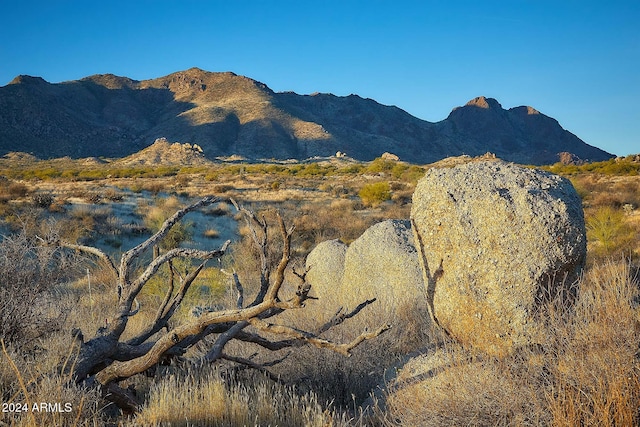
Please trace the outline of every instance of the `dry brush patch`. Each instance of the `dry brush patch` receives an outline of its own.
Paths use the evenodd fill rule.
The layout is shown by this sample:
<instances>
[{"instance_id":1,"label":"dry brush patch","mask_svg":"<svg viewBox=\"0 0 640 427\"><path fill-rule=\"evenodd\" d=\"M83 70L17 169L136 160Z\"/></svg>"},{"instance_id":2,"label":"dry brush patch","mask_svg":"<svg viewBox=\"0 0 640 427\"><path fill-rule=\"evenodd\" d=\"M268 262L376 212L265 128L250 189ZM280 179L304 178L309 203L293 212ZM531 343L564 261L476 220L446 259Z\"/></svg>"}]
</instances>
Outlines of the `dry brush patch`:
<instances>
[{"instance_id":1,"label":"dry brush patch","mask_svg":"<svg viewBox=\"0 0 640 427\"><path fill-rule=\"evenodd\" d=\"M640 344L640 312L638 308L638 283L631 273L627 262L609 263L591 268L582 280L577 301L574 305L559 303L546 313L546 344L522 348L516 353L504 358L489 357L480 353L473 353L453 343L409 363L392 386L388 400L389 418L403 425L446 426L463 425L558 426L593 425L619 426L637 425L640 406L640 363L636 355Z\"/></svg>"},{"instance_id":2,"label":"dry brush patch","mask_svg":"<svg viewBox=\"0 0 640 427\"><path fill-rule=\"evenodd\" d=\"M218 370L206 368L199 371L179 372L167 375L151 386L148 399L138 415L131 421L130 425L143 426L171 425L176 426L201 425L235 426L260 425L321 426L342 426L351 425L344 416L324 408L313 394L303 394L291 387L282 385L265 377L251 379L250 385L235 378L230 378Z\"/></svg>"},{"instance_id":3,"label":"dry brush patch","mask_svg":"<svg viewBox=\"0 0 640 427\"><path fill-rule=\"evenodd\" d=\"M594 280L598 269L602 286L594 286L594 296L578 310L562 311L548 321L558 330L550 335L548 347L524 350L510 359L492 359L462 352L450 363L453 368L435 400L426 390L407 394L396 406L390 405L387 419L405 419L405 425L431 425L435 418L442 425L455 425L451 420L473 425L484 424L537 425L606 425L607 419L616 425L638 424L633 408L637 409L637 368L631 349L637 349L636 324L629 321L637 300L632 298L633 286L613 299L611 289L622 289L618 266L611 269L598 267L598 261L592 267L585 281ZM53 333L25 358L9 343L6 350L29 385L32 398L71 394L74 407L84 409L59 422L74 425L78 413L78 425L101 425L104 421L102 409L105 404L97 393L87 394L80 405L84 388L56 381L56 369L69 355L69 328L80 328L90 337L98 327L104 327L118 298L112 285L117 280L110 266L89 265L93 297L87 298L86 264L68 273L77 279L57 287L57 308L69 311L63 331ZM261 208L275 198L288 223L296 222L298 237L292 237L292 246L308 246L291 254L302 254L322 239L339 237L347 241L355 239L372 223L384 217L407 218L399 209L397 215L388 212L400 206L383 204L377 209L364 210L353 200L362 182L354 183L341 176L322 181L325 187L313 193L303 189L306 179L281 174L279 191L261 188L274 180L257 179L251 189L261 200L253 208ZM295 396L266 386L260 396L283 396L284 401L296 400L301 393L322 403L334 394L343 406L348 406L351 393L365 395L375 381L368 374L379 367L362 364L360 356L368 352L378 355L381 361L389 355L388 348L394 344L392 335L388 333L364 348L356 348L350 358L298 347L282 364L269 368L311 387L298 386ZM200 387L199 372L189 371L193 379L184 382L184 389L161 376L145 385L142 374L120 384L124 387L134 384L141 400L155 393L142 408L161 411L165 401L158 390L163 386L167 395L187 399L188 391ZM252 247L250 233L247 229L247 244L238 246L233 256L242 261L231 260L222 266L229 271L235 266L245 288L245 295L254 295L259 291L260 273L259 252ZM585 189L585 202L595 206L617 206L621 200L633 200L633 187L628 184L611 187L604 178ZM142 333L149 322L155 320L156 310L149 310L162 301L166 287L159 287L156 295L140 295L142 309L131 318L124 338L129 339ZM345 341L377 320L375 314L365 309L354 319L325 333L323 339ZM281 358L268 350L257 356L252 344L230 344L227 352L259 364ZM4 359L0 366L0 390L22 399L14 372ZM23 211L14 223L30 230L30 235L43 233L43 215L29 219ZM214 185L228 185L227 190L235 192L232 179L216 184L194 176L188 187L201 194ZM291 312L292 325L312 330L315 325L305 323L304 309ZM243 402L256 401L248 379L235 396ZM51 181L29 182L29 188L47 191L67 184ZM277 264L281 249L276 239L270 240L269 261ZM95 193L99 180L72 183ZM613 188L626 194L612 199L597 196ZM172 178L137 178L141 188L154 180L174 182ZM227 306L234 306L237 301L230 291L221 296ZM282 289L283 295L295 294L296 287L287 280ZM206 349L193 346L185 355L206 354ZM73 232L64 237L70 240L88 234ZM75 221L61 228L81 227L82 221ZM585 322L587 307L591 307L591 321ZM124 188L130 185L131 179L119 179ZM30 418L15 421L29 426ZM307 305L322 304L322 301L308 300ZM595 316L597 306L608 307ZM226 393L237 393L227 383ZM306 199L308 194L320 195L317 199ZM632 225L633 214L623 219ZM340 416L334 414L333 423L338 425ZM317 395L304 394L315 387ZM580 338L577 330L590 331ZM48 424L44 415L37 424ZM165 269L160 271L166 279L170 273ZM398 324L416 326L401 319ZM581 322L576 322L579 312L583 313ZM188 317L189 309L178 313ZM289 271L286 278L296 279ZM393 195L400 191L393 186ZM328 202L332 195L335 205ZM594 336L606 339L590 340ZM609 321L610 328L602 328ZM205 277L206 268L199 277Z\"/></svg>"},{"instance_id":4,"label":"dry brush patch","mask_svg":"<svg viewBox=\"0 0 640 427\"><path fill-rule=\"evenodd\" d=\"M244 215L253 241L258 249L260 272L257 293L249 304L244 302L245 294L244 288L236 272L231 273L237 295L235 306L207 308L197 316L174 324L179 307L186 299L187 293L209 259L221 257L225 253L228 243L218 250L204 251L177 247L154 253L153 257L138 269L133 268L145 252L159 244L188 212L220 202L218 198L208 197L179 210L165 221L157 232L147 240L123 254L118 267L104 252L96 248L63 241L52 235L44 240L52 247L65 248L90 254L110 266L116 281L117 298L109 316L96 333L86 340L80 330L74 335L79 345L77 360L69 372L78 384L97 384L111 402L126 411L138 411L139 404L131 392L119 385L135 375L146 372L166 360L183 354L208 336L216 335L202 361L209 364L224 359L266 372L265 366L243 357L234 356L224 351L231 340L250 342L271 350L277 350L307 344L331 350L346 356L362 342L376 337L388 329L386 325L370 332L366 331L344 344L333 342L314 333L275 322L271 319L284 312L302 308L309 297L310 286L304 281L304 274L296 274L301 281L291 295L283 295L280 291L285 281L287 268L291 259L291 244L292 228L286 229L283 218L276 216L281 238L281 257L273 267L268 258L269 228L264 219L245 209L238 208ZM146 318L142 328L133 333L127 332L129 321L139 315L142 292L164 265L169 268L168 289L155 314ZM203 260L183 275L178 274L173 264L182 258ZM340 323L340 319L329 327Z\"/></svg>"}]
</instances>

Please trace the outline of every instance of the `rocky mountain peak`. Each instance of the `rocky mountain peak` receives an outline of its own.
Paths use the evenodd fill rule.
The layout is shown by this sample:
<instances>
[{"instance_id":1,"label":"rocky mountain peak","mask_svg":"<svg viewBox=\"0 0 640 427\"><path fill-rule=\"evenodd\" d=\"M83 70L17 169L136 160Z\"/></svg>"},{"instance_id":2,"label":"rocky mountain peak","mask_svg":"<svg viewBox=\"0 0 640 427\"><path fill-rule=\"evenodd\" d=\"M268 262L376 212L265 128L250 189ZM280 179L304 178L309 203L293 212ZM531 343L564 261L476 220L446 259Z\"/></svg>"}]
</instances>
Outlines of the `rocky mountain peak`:
<instances>
[{"instance_id":1,"label":"rocky mountain peak","mask_svg":"<svg viewBox=\"0 0 640 427\"><path fill-rule=\"evenodd\" d=\"M127 77L123 77L112 74L97 74L82 79L79 81L84 82L88 82L110 89L135 88L137 87L139 82L135 80L131 79Z\"/></svg>"},{"instance_id":2,"label":"rocky mountain peak","mask_svg":"<svg viewBox=\"0 0 640 427\"><path fill-rule=\"evenodd\" d=\"M534 108L530 106L520 106L518 107L514 107L510 109L509 110L509 111L523 116L532 115L542 115L539 111Z\"/></svg>"},{"instance_id":3,"label":"rocky mountain peak","mask_svg":"<svg viewBox=\"0 0 640 427\"><path fill-rule=\"evenodd\" d=\"M17 75L10 83L9 81L9 85L17 85L21 84L25 85L32 84L47 84L47 83L43 78L26 75Z\"/></svg>"},{"instance_id":4,"label":"rocky mountain peak","mask_svg":"<svg viewBox=\"0 0 640 427\"><path fill-rule=\"evenodd\" d=\"M488 98L484 96L479 96L469 101L465 106L471 106L486 109L502 109L501 105L496 99L492 98Z\"/></svg>"}]
</instances>

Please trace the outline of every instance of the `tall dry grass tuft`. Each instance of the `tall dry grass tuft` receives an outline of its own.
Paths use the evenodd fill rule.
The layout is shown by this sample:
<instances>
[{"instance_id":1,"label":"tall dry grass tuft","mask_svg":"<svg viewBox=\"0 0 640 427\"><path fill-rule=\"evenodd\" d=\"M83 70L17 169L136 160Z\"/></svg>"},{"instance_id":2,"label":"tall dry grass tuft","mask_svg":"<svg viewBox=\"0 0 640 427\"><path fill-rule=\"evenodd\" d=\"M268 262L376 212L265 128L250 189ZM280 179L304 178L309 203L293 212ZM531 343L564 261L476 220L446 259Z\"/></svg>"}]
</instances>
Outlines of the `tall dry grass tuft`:
<instances>
[{"instance_id":1,"label":"tall dry grass tuft","mask_svg":"<svg viewBox=\"0 0 640 427\"><path fill-rule=\"evenodd\" d=\"M638 279L631 277L629 266L624 262L609 262L591 268L581 281L579 294L574 304L556 304L547 311L544 344L519 349L516 353L503 358L496 358L469 351L457 344L449 343L407 363L389 392L387 417L392 425L433 426L481 425L504 426L638 426L640 405L640 361L637 356L640 340L640 321Z\"/></svg>"},{"instance_id":2,"label":"tall dry grass tuft","mask_svg":"<svg viewBox=\"0 0 640 427\"><path fill-rule=\"evenodd\" d=\"M205 369L205 372L189 372L172 374L152 385L145 406L130 424L137 426L244 426L255 425L312 426L347 425L347 421L343 418L323 409L312 394L300 395L292 388L273 382L265 378L256 380L249 386L222 377L220 373L214 369Z\"/></svg>"},{"instance_id":3,"label":"tall dry grass tuft","mask_svg":"<svg viewBox=\"0 0 640 427\"><path fill-rule=\"evenodd\" d=\"M474 354L453 343L449 343L423 356L415 358L402 368L396 381L391 383L387 405L387 419L389 425L434 426L532 426L547 425L548 418L541 409L542 398L538 391L539 385L537 376L530 374L528 364L513 359L505 360Z\"/></svg>"},{"instance_id":4,"label":"tall dry grass tuft","mask_svg":"<svg viewBox=\"0 0 640 427\"><path fill-rule=\"evenodd\" d=\"M4 341L0 339L2 350L0 357L0 386L2 403L7 405L0 415L0 425L9 425L17 427L58 426L104 426L106 420L101 412L101 399L96 389L90 390L75 385L69 375L49 370L46 362L42 364L6 347ZM67 351L62 368L67 364L74 364L77 346L72 346Z\"/></svg>"},{"instance_id":5,"label":"tall dry grass tuft","mask_svg":"<svg viewBox=\"0 0 640 427\"><path fill-rule=\"evenodd\" d=\"M640 362L637 356L640 343L640 312L638 306L639 292L637 278L631 277L628 264L607 262L590 270L582 283L579 298L568 322L559 325L554 337L553 362L548 368L553 381L546 391L546 397L554 425L563 426L580 425L618 426L627 425L637 425L640 406ZM556 323L560 323L563 316L557 316Z\"/></svg>"}]
</instances>

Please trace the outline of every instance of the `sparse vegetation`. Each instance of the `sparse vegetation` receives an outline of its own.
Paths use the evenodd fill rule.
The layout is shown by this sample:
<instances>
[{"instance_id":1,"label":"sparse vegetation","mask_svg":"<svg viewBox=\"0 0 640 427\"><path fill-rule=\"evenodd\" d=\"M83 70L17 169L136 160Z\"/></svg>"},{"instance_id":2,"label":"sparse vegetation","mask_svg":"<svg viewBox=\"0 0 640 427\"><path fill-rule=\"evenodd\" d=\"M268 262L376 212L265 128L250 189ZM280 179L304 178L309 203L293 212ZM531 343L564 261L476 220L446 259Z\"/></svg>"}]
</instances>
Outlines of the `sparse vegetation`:
<instances>
[{"instance_id":1,"label":"sparse vegetation","mask_svg":"<svg viewBox=\"0 0 640 427\"><path fill-rule=\"evenodd\" d=\"M628 156L624 158L614 158L606 161L587 163L580 165L565 165L561 163L557 163L551 166L545 167L545 169L557 174L569 176L591 173L604 175L629 176L637 176L640 172L640 162L634 160L634 156Z\"/></svg>"},{"instance_id":2,"label":"sparse vegetation","mask_svg":"<svg viewBox=\"0 0 640 427\"><path fill-rule=\"evenodd\" d=\"M640 313L637 306L638 283L627 264L609 262L592 268L582 281L578 301L573 307L563 304L556 305L556 310L548 315L544 346L525 349L515 355L500 359L470 353L451 343L421 360L414 362L392 391L390 402L391 417L400 421L400 425L433 425L438 426L483 425L509 426L516 425L581 426L594 425L626 426L637 425L640 405L640 363L635 355L640 341L639 329ZM418 385L412 383L411 371L417 376L430 371L436 373Z\"/></svg>"},{"instance_id":3,"label":"sparse vegetation","mask_svg":"<svg viewBox=\"0 0 640 427\"><path fill-rule=\"evenodd\" d=\"M11 165L0 160L0 175L6 176L0 196L4 234L0 246L0 331L5 347L0 358L0 394L2 402L62 401L72 404L71 413L1 414L0 424L17 425L336 425L638 425L640 404L640 365L635 354L639 346L638 271L640 216L640 190L636 163L628 159L578 166L551 166L551 171L570 176L583 201L588 230L589 262L576 303L570 308L559 304L548 316L547 342L500 359L463 350L415 324L421 313L399 313L395 322L413 342L400 342L394 330L355 350L351 359L305 347L273 352L246 342L232 342L214 366L187 363L208 353L219 337L215 334L150 370L117 383L122 390L135 390L140 413L127 419L95 389L74 384L69 367L78 365L81 340L87 343L97 329L113 326L105 322L117 301L114 270L96 258L42 244L57 238L79 244L91 244L100 238L108 245L102 249L117 257L128 249L125 236L138 233L143 240L186 202L176 192L191 197L214 193L237 197L261 218L276 225L275 207L295 230L291 238L291 263L300 272L304 256L320 241L337 238L349 244L371 225L385 218L408 218L413 187L427 168L381 158L368 163L216 164L209 167L139 167L115 168L109 163L86 166L68 159ZM254 247L252 231L237 217L240 237L230 246L229 256L202 269L167 328L237 303L232 273L238 273L247 298L260 290L260 251ZM186 261L163 266L138 296L141 311L131 318L124 338L130 339L142 334L168 293L171 276L177 285L198 266ZM430 355L437 343L442 360L425 371L432 380L418 386L407 377L394 384L390 378L417 348ZM376 313L364 309L354 319L321 335L329 341L350 341L367 326L377 325ZM194 235L192 226L177 224L178 235L163 251L182 245L186 239L223 237L226 229L207 224ZM282 314L281 321L311 331L318 326L304 316L304 309ZM202 211L208 222L231 218L235 212L225 204L213 204ZM267 263L277 266L283 251L276 232L268 235ZM129 202L131 196L138 199L137 215L124 221L118 215L117 204ZM362 413L364 400L374 390L384 406ZM296 294L296 286L282 286L283 300ZM140 257L131 272L137 274L150 258ZM37 195L50 195L52 203L36 203ZM322 307L323 302L310 299L305 304ZM298 279L288 270L285 284ZM378 388L388 386L389 399Z\"/></svg>"},{"instance_id":4,"label":"sparse vegetation","mask_svg":"<svg viewBox=\"0 0 640 427\"><path fill-rule=\"evenodd\" d=\"M324 409L313 394L300 395L295 389L274 382L267 378L255 378L252 382L252 386L248 387L234 379L223 378L220 373L210 369L205 369L201 372L181 372L165 377L159 382L152 385L147 402L131 425L139 425L152 426L169 424L173 426L202 425L246 426L251 425L329 426L350 425L345 419ZM184 393L187 388L190 392Z\"/></svg>"},{"instance_id":5,"label":"sparse vegetation","mask_svg":"<svg viewBox=\"0 0 640 427\"><path fill-rule=\"evenodd\" d=\"M165 199L159 198L154 206L141 208L142 214L146 227L154 233L160 230L163 224L181 205L177 197L170 197ZM173 227L165 238L160 244L163 249L172 249L177 247L183 242L187 240L191 237L191 223L180 223Z\"/></svg>"}]
</instances>

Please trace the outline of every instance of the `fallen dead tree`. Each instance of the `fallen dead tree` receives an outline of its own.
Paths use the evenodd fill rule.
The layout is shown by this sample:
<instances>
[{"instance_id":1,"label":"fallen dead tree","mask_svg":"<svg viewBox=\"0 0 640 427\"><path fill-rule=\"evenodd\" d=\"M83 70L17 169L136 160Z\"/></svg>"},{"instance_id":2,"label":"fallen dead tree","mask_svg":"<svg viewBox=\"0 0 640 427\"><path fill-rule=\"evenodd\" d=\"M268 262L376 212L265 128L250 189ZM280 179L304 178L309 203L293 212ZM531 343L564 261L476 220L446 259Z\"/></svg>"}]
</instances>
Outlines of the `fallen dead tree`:
<instances>
[{"instance_id":1,"label":"fallen dead tree","mask_svg":"<svg viewBox=\"0 0 640 427\"><path fill-rule=\"evenodd\" d=\"M320 334L356 314L373 301L365 301L349 313L340 313L316 331L303 331L290 326L275 323L274 318L287 310L302 309L308 299L311 287L305 280L306 273L295 273L300 282L294 295L287 299L281 298L280 293L290 261L292 228L287 228L282 218L277 215L277 223L282 243L281 257L274 269L268 263L267 258L269 228L265 219L257 217L253 212L240 207L234 201L213 197L206 197L178 211L164 222L158 232L142 243L123 254L118 265L105 253L98 248L71 243L54 238L45 239L47 244L82 252L106 262L116 278L114 289L117 294L117 302L105 324L99 327L95 335L86 341L81 331L76 330L72 333L79 346L77 361L71 368L75 382L100 387L108 398L125 412L135 412L140 404L128 390L118 385L121 381L151 369L168 358L182 355L191 347L208 337L216 336L208 352L200 362L210 363L223 359L262 370L266 367L247 359L225 353L225 346L233 340L248 342L270 350L277 350L305 343L349 356L352 349L366 340L374 338L390 328L386 324L371 332L365 331L350 343L336 343L322 338ZM232 203L244 216L260 258L260 281L257 294L249 304L245 304L244 286L235 272L231 273L237 295L235 308L207 311L174 327L169 323L184 300L192 284L210 259L219 259L228 250L229 240L218 249L206 251L184 248L174 248L150 259L144 268L135 271L133 263L138 263L167 236L172 227L190 212L218 202ZM141 311L137 296L165 264L171 272L166 294L153 319L134 338L122 339L130 319ZM200 264L182 277L174 273L173 261L178 259L200 260ZM279 340L268 339L265 335L283 337Z\"/></svg>"}]
</instances>

